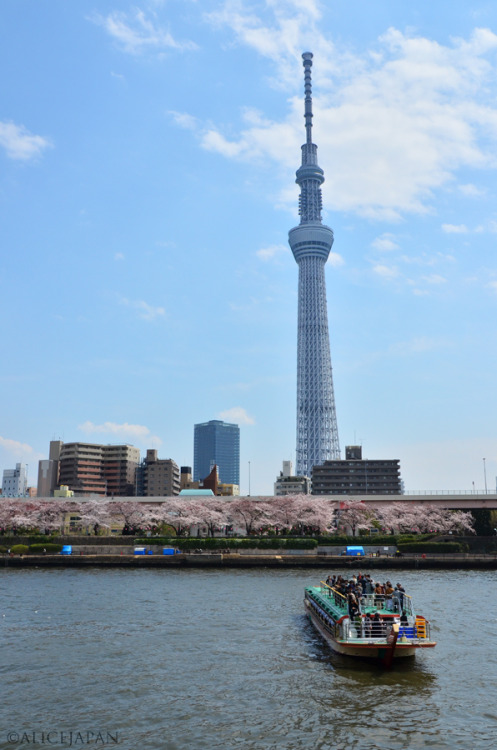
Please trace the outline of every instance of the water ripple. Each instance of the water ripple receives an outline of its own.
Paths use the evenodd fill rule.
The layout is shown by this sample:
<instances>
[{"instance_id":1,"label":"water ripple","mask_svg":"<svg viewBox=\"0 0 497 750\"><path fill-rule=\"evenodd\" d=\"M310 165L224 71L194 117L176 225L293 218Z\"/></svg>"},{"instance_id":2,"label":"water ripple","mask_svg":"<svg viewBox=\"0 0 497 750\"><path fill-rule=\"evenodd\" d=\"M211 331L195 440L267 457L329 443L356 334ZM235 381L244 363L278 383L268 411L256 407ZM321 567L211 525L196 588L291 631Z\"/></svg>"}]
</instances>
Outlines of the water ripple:
<instances>
[{"instance_id":1,"label":"water ripple","mask_svg":"<svg viewBox=\"0 0 497 750\"><path fill-rule=\"evenodd\" d=\"M485 750L496 746L497 716L494 702L497 660L493 647L497 621L491 608L497 592L497 575L470 571L404 572L401 578L419 608L432 620L438 648L389 671L333 654L303 615L303 586L318 580L332 571L196 571L95 570L5 570L0 572L0 626L5 655L0 663L2 694L0 749L13 747L6 741L6 731L81 730L119 731L122 748L173 750L387 750Z\"/></svg>"}]
</instances>

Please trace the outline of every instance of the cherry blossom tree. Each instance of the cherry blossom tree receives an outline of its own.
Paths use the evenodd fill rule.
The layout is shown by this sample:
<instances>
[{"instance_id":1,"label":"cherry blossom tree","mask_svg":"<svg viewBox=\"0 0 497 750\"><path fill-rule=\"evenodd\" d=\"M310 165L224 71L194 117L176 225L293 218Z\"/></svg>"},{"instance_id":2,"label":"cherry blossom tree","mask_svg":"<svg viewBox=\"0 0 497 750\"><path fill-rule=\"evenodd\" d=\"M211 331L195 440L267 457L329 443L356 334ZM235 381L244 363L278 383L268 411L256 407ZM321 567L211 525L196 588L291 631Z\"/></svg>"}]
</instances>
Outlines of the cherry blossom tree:
<instances>
[{"instance_id":1,"label":"cherry blossom tree","mask_svg":"<svg viewBox=\"0 0 497 750\"><path fill-rule=\"evenodd\" d=\"M235 523L244 526L247 536L252 534L267 525L271 525L271 512L270 503L267 498L243 498L237 498L230 503L230 509L231 515Z\"/></svg>"},{"instance_id":2,"label":"cherry blossom tree","mask_svg":"<svg viewBox=\"0 0 497 750\"><path fill-rule=\"evenodd\" d=\"M14 527L14 520L19 511L18 509L19 501L9 500L0 500L0 533L3 535Z\"/></svg>"},{"instance_id":3,"label":"cherry blossom tree","mask_svg":"<svg viewBox=\"0 0 497 750\"><path fill-rule=\"evenodd\" d=\"M356 500L348 499L339 503L339 508L337 512L338 528L345 531L349 528L352 530L352 536L356 536L356 532L362 529L369 529L371 526L375 517L374 511L366 503Z\"/></svg>"},{"instance_id":4,"label":"cherry blossom tree","mask_svg":"<svg viewBox=\"0 0 497 750\"><path fill-rule=\"evenodd\" d=\"M24 530L29 530L35 526L33 514L34 505L31 501L19 500L16 499L8 501L0 500L0 525L3 530L3 534L7 531L14 533Z\"/></svg>"},{"instance_id":5,"label":"cherry blossom tree","mask_svg":"<svg viewBox=\"0 0 497 750\"><path fill-rule=\"evenodd\" d=\"M295 496L296 525L300 534L304 534L309 530L315 533L321 534L329 530L332 526L335 514L336 503L320 496L302 495Z\"/></svg>"},{"instance_id":6,"label":"cherry blossom tree","mask_svg":"<svg viewBox=\"0 0 497 750\"><path fill-rule=\"evenodd\" d=\"M213 537L216 530L226 525L230 522L229 507L230 503L225 498L212 496L214 497L203 497L197 505L197 509L198 515L201 520L200 523L206 526L211 537Z\"/></svg>"},{"instance_id":7,"label":"cherry blossom tree","mask_svg":"<svg viewBox=\"0 0 497 750\"><path fill-rule=\"evenodd\" d=\"M188 535L191 527L197 525L202 522L199 503L191 498L186 498L172 497L166 499L162 504L162 521L174 528L178 536L183 534Z\"/></svg>"},{"instance_id":8,"label":"cherry blossom tree","mask_svg":"<svg viewBox=\"0 0 497 750\"><path fill-rule=\"evenodd\" d=\"M43 501L34 503L31 511L35 525L47 535L56 530L63 530L64 520L65 514L71 510L72 503L59 500Z\"/></svg>"},{"instance_id":9,"label":"cherry blossom tree","mask_svg":"<svg viewBox=\"0 0 497 750\"><path fill-rule=\"evenodd\" d=\"M115 519L119 518L123 520L123 527L122 532L124 535L137 533L143 522L143 512L142 503L134 501L125 501L113 500L108 503L110 516Z\"/></svg>"},{"instance_id":10,"label":"cherry blossom tree","mask_svg":"<svg viewBox=\"0 0 497 750\"><path fill-rule=\"evenodd\" d=\"M474 533L473 522L474 520L470 512L456 511L432 505L401 503L393 503L376 511L376 516L383 529L396 533L427 533L431 532L440 533Z\"/></svg>"},{"instance_id":11,"label":"cherry blossom tree","mask_svg":"<svg viewBox=\"0 0 497 750\"><path fill-rule=\"evenodd\" d=\"M112 519L109 510L109 503L91 498L77 503L77 510L81 519L80 523L88 529L92 528L96 536L101 528L110 528Z\"/></svg>"},{"instance_id":12,"label":"cherry blossom tree","mask_svg":"<svg viewBox=\"0 0 497 750\"><path fill-rule=\"evenodd\" d=\"M267 502L271 517L271 524L276 531L289 532L298 522L298 514L299 504L296 495L288 495L286 496L276 496Z\"/></svg>"}]
</instances>

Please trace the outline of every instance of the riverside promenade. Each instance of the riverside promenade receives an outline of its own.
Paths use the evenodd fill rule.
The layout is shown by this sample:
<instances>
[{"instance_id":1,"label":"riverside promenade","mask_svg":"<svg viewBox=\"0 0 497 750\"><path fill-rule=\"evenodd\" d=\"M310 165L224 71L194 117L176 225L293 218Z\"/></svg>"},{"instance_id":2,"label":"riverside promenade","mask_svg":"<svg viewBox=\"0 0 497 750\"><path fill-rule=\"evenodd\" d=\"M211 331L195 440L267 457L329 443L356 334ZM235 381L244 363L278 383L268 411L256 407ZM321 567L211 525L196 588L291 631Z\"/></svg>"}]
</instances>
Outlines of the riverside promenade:
<instances>
[{"instance_id":1,"label":"riverside promenade","mask_svg":"<svg viewBox=\"0 0 497 750\"><path fill-rule=\"evenodd\" d=\"M117 554L77 554L68 555L54 554L36 555L32 554L18 555L3 554L0 558L0 565L6 568L77 568L100 567L177 569L182 567L251 568L257 567L286 568L306 568L349 569L353 571L373 569L447 569L470 570L474 569L493 570L497 569L497 554L475 554L467 553L445 554L404 554L400 557L390 556L381 556L349 557L329 555L263 554L252 555L248 554L203 552L201 553L183 553L172 555L153 554L149 555Z\"/></svg>"}]
</instances>

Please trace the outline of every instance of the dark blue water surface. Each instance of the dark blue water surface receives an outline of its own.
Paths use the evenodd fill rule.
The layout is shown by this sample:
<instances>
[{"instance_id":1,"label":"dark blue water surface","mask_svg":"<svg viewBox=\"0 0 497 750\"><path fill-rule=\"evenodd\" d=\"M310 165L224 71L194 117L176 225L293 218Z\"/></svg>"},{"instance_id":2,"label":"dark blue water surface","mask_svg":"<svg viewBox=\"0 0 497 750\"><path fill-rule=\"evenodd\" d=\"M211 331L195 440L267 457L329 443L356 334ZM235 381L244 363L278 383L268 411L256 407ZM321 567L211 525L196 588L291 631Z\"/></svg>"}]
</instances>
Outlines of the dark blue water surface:
<instances>
[{"instance_id":1,"label":"dark blue water surface","mask_svg":"<svg viewBox=\"0 0 497 750\"><path fill-rule=\"evenodd\" d=\"M332 653L315 632L303 613L303 588L324 579L333 570L124 570L112 569L66 570L0 569L0 596L1 650L0 747L116 747L134 750L157 748L164 750L301 750L415 750L419 748L475 750L497 748L497 573L476 571L394 572L414 599L415 609L431 620L437 647L387 671ZM386 580L386 571L372 572L378 580Z\"/></svg>"}]
</instances>

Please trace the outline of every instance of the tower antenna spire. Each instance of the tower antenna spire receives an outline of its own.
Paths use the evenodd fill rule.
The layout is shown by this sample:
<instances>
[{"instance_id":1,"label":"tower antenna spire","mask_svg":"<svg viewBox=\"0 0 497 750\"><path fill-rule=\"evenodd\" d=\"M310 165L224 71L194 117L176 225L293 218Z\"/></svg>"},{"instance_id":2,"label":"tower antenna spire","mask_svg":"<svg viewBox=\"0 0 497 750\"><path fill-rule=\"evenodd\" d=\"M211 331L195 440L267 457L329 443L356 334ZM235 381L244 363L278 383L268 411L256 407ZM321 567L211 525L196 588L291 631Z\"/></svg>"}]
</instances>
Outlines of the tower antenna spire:
<instances>
[{"instance_id":1,"label":"tower antenna spire","mask_svg":"<svg viewBox=\"0 0 497 750\"><path fill-rule=\"evenodd\" d=\"M305 114L306 144L312 144L312 120L313 116L312 109L312 90L311 71L313 55L311 52L305 52L302 56L305 73L304 74L305 102Z\"/></svg>"}]
</instances>

